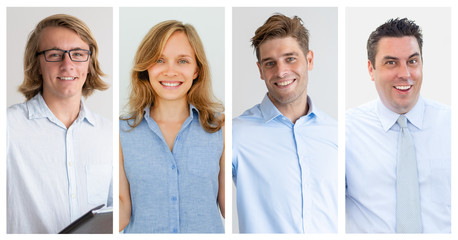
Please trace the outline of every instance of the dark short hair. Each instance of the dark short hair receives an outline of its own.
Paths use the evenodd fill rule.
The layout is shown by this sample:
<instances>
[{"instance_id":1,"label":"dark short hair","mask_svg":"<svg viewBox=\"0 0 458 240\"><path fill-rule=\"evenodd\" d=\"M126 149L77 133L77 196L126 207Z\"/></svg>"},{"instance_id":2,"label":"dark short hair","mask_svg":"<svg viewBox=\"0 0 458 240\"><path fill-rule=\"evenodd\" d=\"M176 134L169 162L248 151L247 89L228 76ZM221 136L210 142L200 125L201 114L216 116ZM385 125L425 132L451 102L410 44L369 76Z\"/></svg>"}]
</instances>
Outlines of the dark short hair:
<instances>
[{"instance_id":1,"label":"dark short hair","mask_svg":"<svg viewBox=\"0 0 458 240\"><path fill-rule=\"evenodd\" d=\"M422 49L423 41L422 37L421 28L413 21L406 18L401 19L397 18L395 19L391 19L384 23L371 33L367 42L367 50L368 58L371 62L375 69L375 57L377 53L378 47L378 42L384 37L399 37L411 36L415 37L418 43L420 50L420 54L422 57Z\"/></svg>"},{"instance_id":2,"label":"dark short hair","mask_svg":"<svg viewBox=\"0 0 458 240\"><path fill-rule=\"evenodd\" d=\"M267 21L260 27L255 31L255 36L251 38L252 45L255 49L258 61L260 61L260 57L259 48L261 44L268 40L277 38L292 37L296 39L305 56L308 52L309 48L309 33L307 29L303 26L303 22L299 17L295 16L292 18L290 18L281 14L275 14L267 19Z\"/></svg>"}]
</instances>

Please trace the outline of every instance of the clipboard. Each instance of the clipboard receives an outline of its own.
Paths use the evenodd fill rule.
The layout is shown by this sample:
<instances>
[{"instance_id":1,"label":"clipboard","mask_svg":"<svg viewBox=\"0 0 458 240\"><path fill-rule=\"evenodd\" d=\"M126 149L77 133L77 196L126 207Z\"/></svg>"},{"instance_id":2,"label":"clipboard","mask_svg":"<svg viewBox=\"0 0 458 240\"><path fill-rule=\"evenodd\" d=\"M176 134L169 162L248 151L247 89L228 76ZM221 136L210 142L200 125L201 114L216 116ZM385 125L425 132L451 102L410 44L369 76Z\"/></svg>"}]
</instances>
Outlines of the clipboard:
<instances>
[{"instance_id":1,"label":"clipboard","mask_svg":"<svg viewBox=\"0 0 458 240\"><path fill-rule=\"evenodd\" d=\"M106 205L103 204L96 207L92 209L82 216L73 222L61 231L60 230L59 234L113 234L113 208L101 208Z\"/></svg>"}]
</instances>

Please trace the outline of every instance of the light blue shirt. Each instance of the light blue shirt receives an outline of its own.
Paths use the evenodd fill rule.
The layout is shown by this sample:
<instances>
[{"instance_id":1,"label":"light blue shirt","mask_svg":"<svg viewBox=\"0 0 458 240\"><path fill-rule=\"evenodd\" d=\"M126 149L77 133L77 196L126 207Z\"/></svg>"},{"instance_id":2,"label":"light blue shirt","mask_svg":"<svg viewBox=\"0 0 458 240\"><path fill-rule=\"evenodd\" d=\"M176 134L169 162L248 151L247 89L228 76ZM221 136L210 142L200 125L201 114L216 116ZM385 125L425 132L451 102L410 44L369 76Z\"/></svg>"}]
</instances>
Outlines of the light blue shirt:
<instances>
[{"instance_id":1,"label":"light blue shirt","mask_svg":"<svg viewBox=\"0 0 458 240\"><path fill-rule=\"evenodd\" d=\"M132 121L120 120L120 137L124 160L124 167L130 187L132 209L130 221L123 233L224 233L224 231L217 200L219 184L218 179L220 169L219 165L224 146L222 129L214 133L206 132L200 124L198 110L190 104L190 116L186 119L176 137L172 152L166 142L157 123L149 115L149 107L145 107L145 114L140 124L133 129L127 124Z\"/></svg>"},{"instance_id":2,"label":"light blue shirt","mask_svg":"<svg viewBox=\"0 0 458 240\"><path fill-rule=\"evenodd\" d=\"M29 101L9 107L7 111L7 233L57 233L89 210L101 204L112 205L112 171L113 153L112 144L113 140L112 123L89 111L82 100L79 114L77 118L68 129L61 121L56 118L47 106L42 96L38 94Z\"/></svg>"},{"instance_id":3,"label":"light blue shirt","mask_svg":"<svg viewBox=\"0 0 458 240\"><path fill-rule=\"evenodd\" d=\"M400 128L396 122L399 116L384 106L381 101L377 100L348 111L346 118L346 228L348 233L394 233L396 226L396 164L397 144ZM408 118L408 128L413 138L415 145L419 180L422 224L425 233L450 233L451 229L450 221L451 195L450 179L451 157L451 113L449 107L420 97L413 109L404 115Z\"/></svg>"},{"instance_id":4,"label":"light blue shirt","mask_svg":"<svg viewBox=\"0 0 458 240\"><path fill-rule=\"evenodd\" d=\"M317 109L308 97L309 113L297 120L295 124L281 114L266 95L261 103L255 106L233 120L233 150L232 169L233 179L237 189L237 205L239 220L240 233L337 233L337 126L336 121Z\"/></svg>"}]
</instances>

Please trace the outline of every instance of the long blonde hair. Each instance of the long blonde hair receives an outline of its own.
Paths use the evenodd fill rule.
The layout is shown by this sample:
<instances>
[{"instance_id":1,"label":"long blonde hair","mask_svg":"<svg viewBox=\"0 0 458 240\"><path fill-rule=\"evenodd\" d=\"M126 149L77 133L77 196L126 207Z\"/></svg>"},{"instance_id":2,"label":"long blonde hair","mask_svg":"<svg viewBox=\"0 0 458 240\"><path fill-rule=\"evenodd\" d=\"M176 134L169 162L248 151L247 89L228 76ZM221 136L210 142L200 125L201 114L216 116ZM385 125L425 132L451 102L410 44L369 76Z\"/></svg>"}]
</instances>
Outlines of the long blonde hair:
<instances>
[{"instance_id":1,"label":"long blonde hair","mask_svg":"<svg viewBox=\"0 0 458 240\"><path fill-rule=\"evenodd\" d=\"M206 132L216 132L222 127L224 120L221 113L224 111L223 105L216 100L212 92L210 72L207 60L202 43L194 27L189 24L184 24L175 20L168 20L160 23L151 28L140 44L136 53L134 65L131 75L131 92L128 105L130 113L127 117L121 117L122 120L133 120L133 124L129 121L129 125L133 128L139 125L144 116L144 108L148 106L154 106L156 99L156 94L150 83L147 69L151 67L160 57L167 41L172 34L180 30L185 33L195 54L199 71L198 76L193 82L191 88L187 94L187 102L193 105L198 109L200 123Z\"/></svg>"},{"instance_id":2,"label":"long blonde hair","mask_svg":"<svg viewBox=\"0 0 458 240\"><path fill-rule=\"evenodd\" d=\"M108 86L101 78L104 74L101 69L97 58L98 56L98 48L97 43L89 28L84 22L77 18L66 14L57 14L48 17L40 21L35 28L30 34L28 39L24 56L24 79L18 90L29 100L39 93L43 91L43 80L41 75L39 72L39 62L36 54L37 54L39 46L39 42L42 31L47 27L63 27L75 31L83 41L88 44L91 52L88 75L82 89L82 95L85 97L90 96L94 90L104 90L108 89Z\"/></svg>"}]
</instances>

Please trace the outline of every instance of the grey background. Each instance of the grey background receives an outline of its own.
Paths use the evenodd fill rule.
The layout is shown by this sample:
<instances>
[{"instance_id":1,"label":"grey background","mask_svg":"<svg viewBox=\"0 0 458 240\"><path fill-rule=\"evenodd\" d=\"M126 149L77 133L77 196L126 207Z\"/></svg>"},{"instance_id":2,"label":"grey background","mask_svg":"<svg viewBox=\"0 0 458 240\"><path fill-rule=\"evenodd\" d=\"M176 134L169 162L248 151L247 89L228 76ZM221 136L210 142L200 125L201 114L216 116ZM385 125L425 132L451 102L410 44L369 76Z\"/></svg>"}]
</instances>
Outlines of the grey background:
<instances>
[{"instance_id":1,"label":"grey background","mask_svg":"<svg viewBox=\"0 0 458 240\"><path fill-rule=\"evenodd\" d=\"M111 87L104 91L96 91L84 101L91 110L103 116L108 119L112 119L113 113L113 77L113 17L112 8L108 7L100 8L84 8L80 7L64 8L33 7L21 8L7 7L7 106L24 102L25 98L17 89L24 79L23 68L23 60L26 43L30 33L41 20L51 15L63 13L77 17L87 24L96 39L99 49L99 54L98 59L102 70L106 75L102 79Z\"/></svg>"},{"instance_id":2,"label":"grey background","mask_svg":"<svg viewBox=\"0 0 458 240\"><path fill-rule=\"evenodd\" d=\"M249 108L261 102L267 90L264 82L260 77L258 68L256 65L257 60L253 49L250 40L254 35L255 30L263 24L269 17L275 13L280 13L290 17L297 15L303 20L305 27L309 30L310 36L309 47L314 53L314 65L313 70L309 72L308 89L308 94L316 106L337 120L337 80L338 74L337 61L338 57L337 52L337 8L258 8L233 8L233 23L232 30L233 52L232 63L233 117L237 117Z\"/></svg>"},{"instance_id":3,"label":"grey background","mask_svg":"<svg viewBox=\"0 0 458 240\"><path fill-rule=\"evenodd\" d=\"M450 105L451 101L451 8L433 8L346 8L346 59L345 63L346 75L346 109L353 108L372 100L377 99L378 95L374 83L369 76L367 65L368 64L366 46L367 40L371 32L391 18L402 18L406 17L414 21L422 28L423 38L423 79L421 91L422 96Z\"/></svg>"},{"instance_id":4,"label":"grey background","mask_svg":"<svg viewBox=\"0 0 458 240\"><path fill-rule=\"evenodd\" d=\"M313 70L309 72L308 89L308 94L316 106L337 120L337 89L338 69L337 58L338 60L337 47L338 43L337 18L337 8L258 8L233 8L232 24L232 46L232 95L233 93L232 103L233 117L237 117L249 108L261 102L267 91L264 81L260 77L255 53L251 45L250 39L254 36L256 29L262 25L269 17L275 13L280 13L290 17L297 15L303 20L305 26L310 32L309 49L314 52L314 65ZM238 223L235 186L232 183L233 188L232 195L232 218L232 231L238 234Z\"/></svg>"},{"instance_id":5,"label":"grey background","mask_svg":"<svg viewBox=\"0 0 458 240\"><path fill-rule=\"evenodd\" d=\"M120 91L119 96L119 114L126 114L128 110L126 106L130 92L130 76L136 51L141 41L151 28L160 22L167 20L176 20L191 24L195 27L203 43L208 62L209 62L212 79L213 92L218 99L224 103L225 55L225 25L224 8L164 8L120 8L119 13L119 24L120 28L119 33L120 56L119 60L120 74L119 86Z\"/></svg>"}]
</instances>

